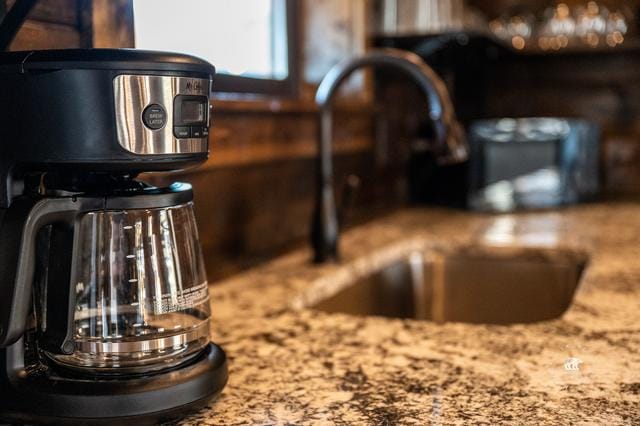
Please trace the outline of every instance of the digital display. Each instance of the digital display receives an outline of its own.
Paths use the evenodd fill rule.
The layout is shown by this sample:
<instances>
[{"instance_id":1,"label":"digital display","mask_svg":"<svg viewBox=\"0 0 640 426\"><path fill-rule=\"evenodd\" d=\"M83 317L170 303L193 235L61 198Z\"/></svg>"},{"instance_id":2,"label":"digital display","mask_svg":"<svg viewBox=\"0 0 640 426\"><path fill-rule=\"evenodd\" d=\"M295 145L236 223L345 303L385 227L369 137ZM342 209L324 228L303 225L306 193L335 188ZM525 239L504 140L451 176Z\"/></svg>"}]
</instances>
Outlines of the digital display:
<instances>
[{"instance_id":1,"label":"digital display","mask_svg":"<svg viewBox=\"0 0 640 426\"><path fill-rule=\"evenodd\" d=\"M186 100L182 102L181 109L181 121L184 123L205 123L205 112L206 110L205 105L202 101L196 100Z\"/></svg>"}]
</instances>

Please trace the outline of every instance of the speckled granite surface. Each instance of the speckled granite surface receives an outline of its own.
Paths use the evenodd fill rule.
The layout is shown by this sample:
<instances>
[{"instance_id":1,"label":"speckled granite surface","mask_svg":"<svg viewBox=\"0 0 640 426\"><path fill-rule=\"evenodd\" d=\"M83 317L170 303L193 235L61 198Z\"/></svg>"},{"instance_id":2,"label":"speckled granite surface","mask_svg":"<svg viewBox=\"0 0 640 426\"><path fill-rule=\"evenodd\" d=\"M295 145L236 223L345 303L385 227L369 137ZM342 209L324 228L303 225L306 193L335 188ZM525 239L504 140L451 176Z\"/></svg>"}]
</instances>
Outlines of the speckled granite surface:
<instances>
[{"instance_id":1,"label":"speckled granite surface","mask_svg":"<svg viewBox=\"0 0 640 426\"><path fill-rule=\"evenodd\" d=\"M212 287L213 339L224 347L230 359L230 380L222 395L202 411L178 423L183 424L479 424L640 424L640 203L591 204L557 212L488 216L441 210L406 210L350 231L342 239L343 260L340 265L310 266L308 251L296 252ZM570 308L560 319L527 325L476 325L329 314L308 309L303 306L344 284L352 274L364 272L410 246L426 245L451 248L477 245L529 247L561 247L589 253L590 262ZM572 356L582 360L578 371L566 371L563 363Z\"/></svg>"}]
</instances>

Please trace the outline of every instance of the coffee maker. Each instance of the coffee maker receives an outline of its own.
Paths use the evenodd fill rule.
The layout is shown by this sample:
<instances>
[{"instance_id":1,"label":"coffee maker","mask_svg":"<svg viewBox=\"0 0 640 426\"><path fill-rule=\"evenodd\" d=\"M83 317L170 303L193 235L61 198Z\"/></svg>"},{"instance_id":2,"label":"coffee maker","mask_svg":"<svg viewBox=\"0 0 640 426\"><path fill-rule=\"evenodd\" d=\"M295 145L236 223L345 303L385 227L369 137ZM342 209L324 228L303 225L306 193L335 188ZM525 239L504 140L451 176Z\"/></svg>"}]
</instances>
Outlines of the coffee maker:
<instances>
[{"instance_id":1,"label":"coffee maker","mask_svg":"<svg viewBox=\"0 0 640 426\"><path fill-rule=\"evenodd\" d=\"M181 54L115 49L83 49L0 53L0 296L0 420L26 422L111 422L115 420L156 421L171 418L202 406L221 391L227 380L226 354L209 339L210 308L207 281L194 217L192 189L185 183L158 189L136 178L142 172L166 172L198 165L208 158L209 97L215 67L201 59Z\"/></svg>"}]
</instances>

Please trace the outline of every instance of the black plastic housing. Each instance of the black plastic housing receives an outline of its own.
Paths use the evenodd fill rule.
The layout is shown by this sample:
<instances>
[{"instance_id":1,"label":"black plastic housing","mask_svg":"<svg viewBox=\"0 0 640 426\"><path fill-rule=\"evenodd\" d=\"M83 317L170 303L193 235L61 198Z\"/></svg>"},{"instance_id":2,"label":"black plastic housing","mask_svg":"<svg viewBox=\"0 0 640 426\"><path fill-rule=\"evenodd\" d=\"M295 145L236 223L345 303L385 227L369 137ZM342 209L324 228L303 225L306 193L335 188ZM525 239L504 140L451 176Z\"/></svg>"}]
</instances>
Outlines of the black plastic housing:
<instances>
[{"instance_id":1,"label":"black plastic housing","mask_svg":"<svg viewBox=\"0 0 640 426\"><path fill-rule=\"evenodd\" d=\"M213 80L215 68L206 61L188 55L121 49L75 49L62 50L0 53L0 129L0 207L8 207L14 195L12 180L20 180L25 173L36 171L65 171L84 170L135 174L146 171L164 171L182 169L204 162L209 153L180 154L138 155L124 149L117 141L113 80L119 74L133 74L192 77Z\"/></svg>"},{"instance_id":2,"label":"black plastic housing","mask_svg":"<svg viewBox=\"0 0 640 426\"><path fill-rule=\"evenodd\" d=\"M0 424L4 421L23 423L68 424L95 425L131 424L142 425L164 423L185 415L204 406L221 392L228 380L228 370L226 356L223 350L212 343L191 363L178 369L147 376L120 378L83 377L69 375L42 364L39 369L27 369L23 364L24 355L23 348L24 344L21 340L13 346L0 352Z\"/></svg>"}]
</instances>

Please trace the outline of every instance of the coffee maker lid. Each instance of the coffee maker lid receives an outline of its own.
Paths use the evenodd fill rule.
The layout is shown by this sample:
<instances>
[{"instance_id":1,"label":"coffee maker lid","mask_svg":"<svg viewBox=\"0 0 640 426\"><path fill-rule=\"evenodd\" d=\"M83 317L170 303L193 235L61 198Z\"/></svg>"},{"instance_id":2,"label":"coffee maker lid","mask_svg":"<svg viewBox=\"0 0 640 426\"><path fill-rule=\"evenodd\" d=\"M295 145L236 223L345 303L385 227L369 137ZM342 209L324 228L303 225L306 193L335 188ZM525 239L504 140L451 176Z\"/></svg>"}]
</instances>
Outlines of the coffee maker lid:
<instances>
[{"instance_id":1,"label":"coffee maker lid","mask_svg":"<svg viewBox=\"0 0 640 426\"><path fill-rule=\"evenodd\" d=\"M215 74L215 68L205 60L189 55L176 53L130 49L64 49L62 50L47 50L4 52L0 53L0 74L28 73L33 70L41 71L48 70L79 69L113 70L175 72L181 72L205 74L211 77Z\"/></svg>"}]
</instances>

